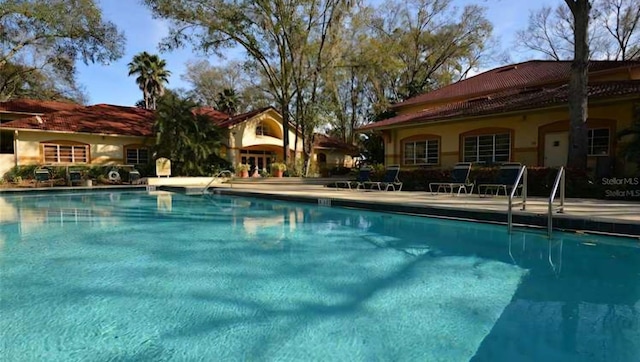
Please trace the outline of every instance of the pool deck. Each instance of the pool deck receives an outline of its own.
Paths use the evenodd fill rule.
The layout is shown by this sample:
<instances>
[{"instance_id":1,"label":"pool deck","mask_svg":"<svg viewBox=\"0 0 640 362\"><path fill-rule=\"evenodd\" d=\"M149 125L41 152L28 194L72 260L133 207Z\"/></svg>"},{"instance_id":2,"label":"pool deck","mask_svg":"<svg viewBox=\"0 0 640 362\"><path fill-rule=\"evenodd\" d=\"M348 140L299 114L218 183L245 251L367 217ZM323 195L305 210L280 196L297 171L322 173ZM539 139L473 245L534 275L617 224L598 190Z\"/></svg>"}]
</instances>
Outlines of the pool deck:
<instances>
[{"instance_id":1,"label":"pool deck","mask_svg":"<svg viewBox=\"0 0 640 362\"><path fill-rule=\"evenodd\" d=\"M472 220L502 224L507 223L507 198L503 196L499 197L480 197L476 195L453 196L449 194L434 195L423 191L403 191L399 192L385 191L336 189L325 187L328 179L308 180L304 181L264 179L245 182L217 183L210 187L209 192L224 194L318 204L324 206L348 207L362 209ZM614 234L634 237L640 241L640 202L587 199L566 199L564 213L554 213L554 228L566 230ZM527 201L526 210L522 211L519 206L514 207L513 221L515 226L532 226L546 230L548 202L546 198L530 197ZM0 189L0 194L8 194L25 192L62 192L133 191L148 190L146 185L130 186L78 187L64 187L29 189ZM157 189L182 193L189 195L202 195L203 185L176 185L150 186Z\"/></svg>"},{"instance_id":2,"label":"pool deck","mask_svg":"<svg viewBox=\"0 0 640 362\"><path fill-rule=\"evenodd\" d=\"M451 196L450 194L433 194L422 191L403 191L399 192L385 191L335 189L316 184L274 183L252 183L216 184L209 189L214 193L265 198L319 204L325 206L339 206L393 212L465 219L506 224L508 201L506 197L480 197L476 195ZM554 228L577 231L597 232L630 236L640 238L640 202L586 199L566 199L564 213L554 213ZM546 228L548 204L547 198L532 197L527 199L526 210L522 211L519 206L514 207L513 221L516 226L532 226ZM185 186L178 189L169 187L165 189L194 195L202 193L203 188L199 186Z\"/></svg>"}]
</instances>

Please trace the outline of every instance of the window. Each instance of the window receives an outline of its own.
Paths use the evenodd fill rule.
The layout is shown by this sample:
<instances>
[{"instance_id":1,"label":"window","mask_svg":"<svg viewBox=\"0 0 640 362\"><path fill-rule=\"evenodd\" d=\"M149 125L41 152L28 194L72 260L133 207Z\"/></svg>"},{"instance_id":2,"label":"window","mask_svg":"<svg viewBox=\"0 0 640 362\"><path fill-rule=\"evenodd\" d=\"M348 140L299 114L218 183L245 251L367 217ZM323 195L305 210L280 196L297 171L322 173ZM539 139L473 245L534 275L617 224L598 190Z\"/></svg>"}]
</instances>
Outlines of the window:
<instances>
[{"instance_id":1,"label":"window","mask_svg":"<svg viewBox=\"0 0 640 362\"><path fill-rule=\"evenodd\" d=\"M601 128L599 129L588 129L588 155L592 156L603 155L609 155L609 128Z\"/></svg>"},{"instance_id":2,"label":"window","mask_svg":"<svg viewBox=\"0 0 640 362\"><path fill-rule=\"evenodd\" d=\"M0 131L0 154L13 154L14 152L14 144L13 131Z\"/></svg>"},{"instance_id":3,"label":"window","mask_svg":"<svg viewBox=\"0 0 640 362\"><path fill-rule=\"evenodd\" d=\"M511 137L510 133L504 133L500 134L496 134L472 136L464 136L463 162L481 162L489 164L499 162L508 162L510 158L511 141Z\"/></svg>"},{"instance_id":4,"label":"window","mask_svg":"<svg viewBox=\"0 0 640 362\"><path fill-rule=\"evenodd\" d=\"M50 144L43 144L44 154L44 163L88 163L88 145L72 145Z\"/></svg>"},{"instance_id":5,"label":"window","mask_svg":"<svg viewBox=\"0 0 640 362\"><path fill-rule=\"evenodd\" d=\"M264 122L260 122L256 127L256 135L259 136L267 136L274 137L278 138L278 137L275 130L267 124Z\"/></svg>"},{"instance_id":6,"label":"window","mask_svg":"<svg viewBox=\"0 0 640 362\"><path fill-rule=\"evenodd\" d=\"M403 163L406 165L437 165L439 162L439 139L429 139L427 140L409 141L404 143Z\"/></svg>"},{"instance_id":7,"label":"window","mask_svg":"<svg viewBox=\"0 0 640 362\"><path fill-rule=\"evenodd\" d=\"M256 126L256 135L262 136L267 135L269 135L269 128L263 123L261 123Z\"/></svg>"},{"instance_id":8,"label":"window","mask_svg":"<svg viewBox=\"0 0 640 362\"><path fill-rule=\"evenodd\" d=\"M126 150L126 164L145 164L149 163L149 152L147 148L142 147L138 148L132 147L131 148L127 147Z\"/></svg>"}]
</instances>

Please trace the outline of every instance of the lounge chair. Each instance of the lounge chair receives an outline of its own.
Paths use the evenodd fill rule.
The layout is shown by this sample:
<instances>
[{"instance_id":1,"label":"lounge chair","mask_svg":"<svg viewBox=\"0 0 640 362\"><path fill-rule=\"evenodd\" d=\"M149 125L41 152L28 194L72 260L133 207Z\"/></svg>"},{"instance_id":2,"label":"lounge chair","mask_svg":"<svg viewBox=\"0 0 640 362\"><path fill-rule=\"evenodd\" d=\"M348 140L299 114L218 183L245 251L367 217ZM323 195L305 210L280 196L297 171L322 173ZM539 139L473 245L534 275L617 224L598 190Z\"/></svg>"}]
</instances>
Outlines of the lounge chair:
<instances>
[{"instance_id":1,"label":"lounge chair","mask_svg":"<svg viewBox=\"0 0 640 362\"><path fill-rule=\"evenodd\" d=\"M358 175L356 180L336 181L335 184L337 190L340 185L345 185L345 188L352 189L351 184L355 182L356 189L364 188L365 183L370 182L371 168L364 166L359 169Z\"/></svg>"},{"instance_id":2,"label":"lounge chair","mask_svg":"<svg viewBox=\"0 0 640 362\"><path fill-rule=\"evenodd\" d=\"M442 191L453 195L455 190L457 190L458 197L463 190L465 194L472 194L475 184L469 181L469 177L472 165L472 163L457 163L454 167L451 173L451 182L431 183L429 185L429 191L433 194L439 193ZM435 192L433 187L437 187Z\"/></svg>"},{"instance_id":3,"label":"lounge chair","mask_svg":"<svg viewBox=\"0 0 640 362\"><path fill-rule=\"evenodd\" d=\"M46 168L37 168L34 172L35 182L36 180L35 187L38 187L38 184L48 182L52 187L53 185L53 181L50 170Z\"/></svg>"},{"instance_id":4,"label":"lounge chair","mask_svg":"<svg viewBox=\"0 0 640 362\"><path fill-rule=\"evenodd\" d=\"M479 184L478 187L479 196L486 196L490 191L492 195L499 196L501 191L504 191L504 195L507 196L509 191L511 191L515 186L518 190L522 188L522 184L515 185L517 178L522 167L521 163L506 163L501 165L499 171L496 183L488 184ZM484 193L482 192L484 188Z\"/></svg>"},{"instance_id":5,"label":"lounge chair","mask_svg":"<svg viewBox=\"0 0 640 362\"><path fill-rule=\"evenodd\" d=\"M374 182L370 181L365 183L365 185L370 185L370 188L377 187L378 191L382 191L383 186L386 192L390 189L394 191L401 191L403 184L398 178L400 167L399 165L392 165L387 167L383 180L378 182Z\"/></svg>"},{"instance_id":6,"label":"lounge chair","mask_svg":"<svg viewBox=\"0 0 640 362\"><path fill-rule=\"evenodd\" d=\"M73 186L74 184L78 184L78 185L82 184L83 180L82 179L82 172L78 170L71 170L70 172L69 170L68 178L69 186Z\"/></svg>"}]
</instances>

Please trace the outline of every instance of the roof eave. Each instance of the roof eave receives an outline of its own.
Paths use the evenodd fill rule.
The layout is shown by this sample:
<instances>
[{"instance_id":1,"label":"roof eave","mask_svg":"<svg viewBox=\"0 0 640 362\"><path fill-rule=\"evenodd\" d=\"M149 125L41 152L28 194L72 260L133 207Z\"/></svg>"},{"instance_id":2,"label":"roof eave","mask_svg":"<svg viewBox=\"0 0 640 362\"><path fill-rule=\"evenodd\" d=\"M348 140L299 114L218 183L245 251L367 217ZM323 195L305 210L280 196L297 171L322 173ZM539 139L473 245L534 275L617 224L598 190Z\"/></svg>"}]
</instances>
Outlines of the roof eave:
<instances>
[{"instance_id":1,"label":"roof eave","mask_svg":"<svg viewBox=\"0 0 640 362\"><path fill-rule=\"evenodd\" d=\"M37 132L46 133L65 134L83 135L94 136L98 136L121 137L131 137L146 138L153 137L153 135L129 135L106 133L96 133L82 132L68 131L50 130L34 129L28 128L10 127L0 126L0 130L24 131L29 132Z\"/></svg>"},{"instance_id":2,"label":"roof eave","mask_svg":"<svg viewBox=\"0 0 640 362\"><path fill-rule=\"evenodd\" d=\"M358 130L358 132L367 132L387 130L419 126L452 122L456 122L494 116L502 116L518 114L533 111L539 111L550 110L569 106L565 103L541 107L525 108L511 111L499 112L494 112L468 116L461 116L449 118L445 118L438 120L414 120L386 126L368 128L363 130ZM640 99L640 94L630 94L625 96L615 96L599 97L596 99L589 101L589 104L596 104L607 103L613 100L618 101L622 101Z\"/></svg>"}]
</instances>

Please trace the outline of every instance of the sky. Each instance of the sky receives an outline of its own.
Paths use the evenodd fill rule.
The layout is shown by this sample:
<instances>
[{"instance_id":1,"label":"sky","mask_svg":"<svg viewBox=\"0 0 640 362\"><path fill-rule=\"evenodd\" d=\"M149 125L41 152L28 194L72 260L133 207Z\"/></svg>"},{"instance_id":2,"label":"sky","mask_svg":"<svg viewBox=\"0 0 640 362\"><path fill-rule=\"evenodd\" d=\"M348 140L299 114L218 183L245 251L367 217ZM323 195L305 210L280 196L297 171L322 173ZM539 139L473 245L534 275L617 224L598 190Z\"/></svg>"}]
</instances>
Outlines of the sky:
<instances>
[{"instance_id":1,"label":"sky","mask_svg":"<svg viewBox=\"0 0 640 362\"><path fill-rule=\"evenodd\" d=\"M151 12L137 0L98 0L105 19L114 22L127 38L124 56L117 61L108 65L94 64L85 65L80 63L78 69L78 79L88 96L88 104L103 103L128 106L134 105L143 96L135 83L135 77L128 77L128 64L134 55L144 51L158 54L167 62L167 69L171 71L168 88L189 88L189 84L181 80L181 75L185 73L186 62L205 58L214 65L224 61L213 56L205 57L187 48L169 52L159 53L158 46L160 41L168 32L168 26L166 22L152 17ZM525 27L530 10L540 8L546 5L554 6L565 2L562 0L453 0L457 5L478 4L487 8L487 17L494 25L494 35L501 47L507 50L513 49L513 36L516 31ZM535 55L521 54L510 51L512 60L519 61L535 58ZM237 53L228 56L237 57Z\"/></svg>"}]
</instances>

